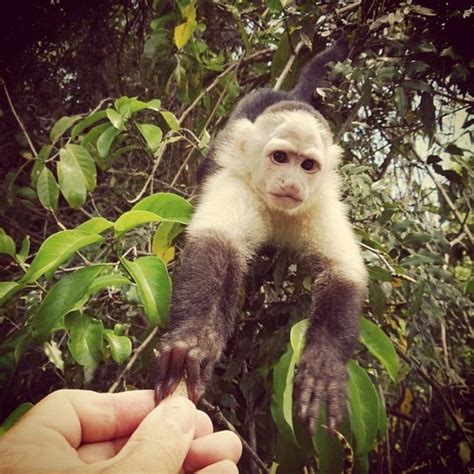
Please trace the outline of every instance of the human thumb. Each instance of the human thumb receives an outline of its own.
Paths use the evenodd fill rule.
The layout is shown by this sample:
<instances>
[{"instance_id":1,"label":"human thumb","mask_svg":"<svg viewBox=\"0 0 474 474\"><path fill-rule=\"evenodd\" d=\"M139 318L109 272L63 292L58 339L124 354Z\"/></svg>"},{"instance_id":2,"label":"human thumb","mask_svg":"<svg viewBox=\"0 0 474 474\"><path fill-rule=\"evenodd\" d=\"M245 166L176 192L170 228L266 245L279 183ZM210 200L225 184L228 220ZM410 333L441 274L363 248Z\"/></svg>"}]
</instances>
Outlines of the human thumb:
<instances>
[{"instance_id":1,"label":"human thumb","mask_svg":"<svg viewBox=\"0 0 474 474\"><path fill-rule=\"evenodd\" d=\"M193 403L185 397L173 396L164 401L151 412L147 416L138 427L117 456L111 460L110 472L150 472L166 474L178 474L189 450L194 434L197 412Z\"/></svg>"}]
</instances>

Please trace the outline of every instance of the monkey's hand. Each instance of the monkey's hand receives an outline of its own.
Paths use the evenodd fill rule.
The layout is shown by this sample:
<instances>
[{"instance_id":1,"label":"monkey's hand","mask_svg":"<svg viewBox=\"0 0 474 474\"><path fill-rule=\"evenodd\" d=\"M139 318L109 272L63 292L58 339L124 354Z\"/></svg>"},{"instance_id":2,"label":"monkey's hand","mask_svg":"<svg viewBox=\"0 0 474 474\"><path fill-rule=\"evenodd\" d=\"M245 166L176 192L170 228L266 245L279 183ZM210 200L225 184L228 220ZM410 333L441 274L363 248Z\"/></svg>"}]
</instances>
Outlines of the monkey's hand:
<instances>
[{"instance_id":1,"label":"monkey's hand","mask_svg":"<svg viewBox=\"0 0 474 474\"><path fill-rule=\"evenodd\" d=\"M298 365L297 371L294 381L294 389L293 396L298 406L297 411L299 419L303 422L311 436L314 434L319 414L321 401L326 399L328 410L328 423L331 429L335 429L336 425L341 422L346 410L346 390L347 376L346 363L334 348L328 347L327 343L317 347L307 347L304 351Z\"/></svg>"},{"instance_id":2,"label":"monkey's hand","mask_svg":"<svg viewBox=\"0 0 474 474\"><path fill-rule=\"evenodd\" d=\"M155 382L155 400L157 404L169 395L175 391L181 380L186 382L189 399L195 403L203 396L207 384L211 378L214 366L222 353L223 345L215 330L200 327L189 330L180 329L172 331L164 336L156 351L157 359L157 366Z\"/></svg>"}]
</instances>

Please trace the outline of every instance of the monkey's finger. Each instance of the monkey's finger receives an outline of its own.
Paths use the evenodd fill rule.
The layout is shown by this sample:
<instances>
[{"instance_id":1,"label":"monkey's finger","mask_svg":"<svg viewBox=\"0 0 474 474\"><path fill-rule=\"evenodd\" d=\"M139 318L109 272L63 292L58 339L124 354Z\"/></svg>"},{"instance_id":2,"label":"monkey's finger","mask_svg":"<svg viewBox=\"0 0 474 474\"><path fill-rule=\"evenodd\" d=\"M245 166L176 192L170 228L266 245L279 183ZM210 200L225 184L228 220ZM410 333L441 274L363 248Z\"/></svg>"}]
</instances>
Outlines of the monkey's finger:
<instances>
[{"instance_id":1,"label":"monkey's finger","mask_svg":"<svg viewBox=\"0 0 474 474\"><path fill-rule=\"evenodd\" d=\"M345 404L346 400L345 389L345 380L334 379L329 382L328 388L328 410L329 426L332 430L336 428L337 424L341 422L344 416L346 407Z\"/></svg>"},{"instance_id":2,"label":"monkey's finger","mask_svg":"<svg viewBox=\"0 0 474 474\"><path fill-rule=\"evenodd\" d=\"M319 409L325 386L325 380L322 378L315 379L309 376L304 383L307 383L306 388L302 394L301 398L299 400L299 411L298 415L301 421L303 422L311 433L314 428L317 417L319 413Z\"/></svg>"},{"instance_id":3,"label":"monkey's finger","mask_svg":"<svg viewBox=\"0 0 474 474\"><path fill-rule=\"evenodd\" d=\"M295 393L299 406L298 415L301 420L306 419L308 407L311 400L315 384L321 383L316 379L308 373L303 372L298 378L297 384L295 385L296 389Z\"/></svg>"},{"instance_id":4,"label":"monkey's finger","mask_svg":"<svg viewBox=\"0 0 474 474\"><path fill-rule=\"evenodd\" d=\"M190 399L196 404L200 397L202 390L201 374L200 365L201 367L202 353L199 348L193 348L187 353L186 358L186 377Z\"/></svg>"},{"instance_id":5,"label":"monkey's finger","mask_svg":"<svg viewBox=\"0 0 474 474\"><path fill-rule=\"evenodd\" d=\"M168 376L166 381L164 385L163 391L164 397L166 397L175 391L181 380L184 379L184 363L188 350L188 346L181 342L182 343L177 343L173 349L169 367Z\"/></svg>"},{"instance_id":6,"label":"monkey's finger","mask_svg":"<svg viewBox=\"0 0 474 474\"><path fill-rule=\"evenodd\" d=\"M155 382L155 403L158 404L163 400L164 396L164 386L166 381L168 377L169 367L172 351L171 347L165 345L159 352L157 359L157 372Z\"/></svg>"},{"instance_id":7,"label":"monkey's finger","mask_svg":"<svg viewBox=\"0 0 474 474\"><path fill-rule=\"evenodd\" d=\"M313 436L315 432L316 424L319 417L320 411L320 407L322 399L323 390L319 390L314 392L313 391L313 395L308 407L306 415L305 424L310 435Z\"/></svg>"}]
</instances>

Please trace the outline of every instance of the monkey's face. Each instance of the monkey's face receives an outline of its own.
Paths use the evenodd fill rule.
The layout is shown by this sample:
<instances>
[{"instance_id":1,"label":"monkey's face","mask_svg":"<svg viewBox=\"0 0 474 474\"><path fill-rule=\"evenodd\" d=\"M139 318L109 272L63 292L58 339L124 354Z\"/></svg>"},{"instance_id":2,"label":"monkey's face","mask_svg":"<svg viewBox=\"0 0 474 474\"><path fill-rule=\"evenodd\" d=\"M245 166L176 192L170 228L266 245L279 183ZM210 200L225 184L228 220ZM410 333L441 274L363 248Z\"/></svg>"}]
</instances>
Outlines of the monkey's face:
<instances>
[{"instance_id":1,"label":"monkey's face","mask_svg":"<svg viewBox=\"0 0 474 474\"><path fill-rule=\"evenodd\" d=\"M314 154L296 152L281 144L269 142L269 149L265 149L263 158L255 170L253 181L256 188L268 204L274 208L287 211L292 211L302 206L309 198L313 183L317 178L317 174L321 169L321 165Z\"/></svg>"},{"instance_id":2,"label":"monkey's face","mask_svg":"<svg viewBox=\"0 0 474 474\"><path fill-rule=\"evenodd\" d=\"M256 123L257 127L261 126L263 135L266 139L259 151L251 173L253 186L270 207L291 213L303 208L317 195L319 185L329 164L327 158L327 147L320 133L320 128L315 120L306 113L304 118L293 112L291 120L288 116L275 128L268 127L268 122Z\"/></svg>"}]
</instances>

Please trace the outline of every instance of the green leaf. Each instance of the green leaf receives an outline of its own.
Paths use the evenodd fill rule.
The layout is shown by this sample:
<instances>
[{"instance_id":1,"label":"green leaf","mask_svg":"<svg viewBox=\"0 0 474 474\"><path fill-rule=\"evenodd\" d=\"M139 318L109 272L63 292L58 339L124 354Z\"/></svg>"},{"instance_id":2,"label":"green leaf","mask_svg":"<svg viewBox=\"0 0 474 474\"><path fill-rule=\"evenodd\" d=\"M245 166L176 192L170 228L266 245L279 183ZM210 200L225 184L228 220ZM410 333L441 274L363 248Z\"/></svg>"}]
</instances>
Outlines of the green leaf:
<instances>
[{"instance_id":1,"label":"green leaf","mask_svg":"<svg viewBox=\"0 0 474 474\"><path fill-rule=\"evenodd\" d=\"M50 154L53 149L53 145L44 145L38 154L38 156L35 160L31 172L31 182L32 186L36 186L39 175L45 165L45 162L48 158Z\"/></svg>"},{"instance_id":2,"label":"green leaf","mask_svg":"<svg viewBox=\"0 0 474 474\"><path fill-rule=\"evenodd\" d=\"M422 244L433 241L433 235L427 232L410 232L404 237L403 242L404 244L409 245L414 243L418 243Z\"/></svg>"},{"instance_id":3,"label":"green leaf","mask_svg":"<svg viewBox=\"0 0 474 474\"><path fill-rule=\"evenodd\" d=\"M2 423L1 427L2 427L4 431L8 431L12 427L20 420L22 416L26 413L33 407L32 403L26 402L28 403L23 403L16 407L8 416Z\"/></svg>"},{"instance_id":4,"label":"green leaf","mask_svg":"<svg viewBox=\"0 0 474 474\"><path fill-rule=\"evenodd\" d=\"M15 257L16 249L14 241L4 230L3 228L0 228L0 254L4 254L8 255L13 258Z\"/></svg>"},{"instance_id":5,"label":"green leaf","mask_svg":"<svg viewBox=\"0 0 474 474\"><path fill-rule=\"evenodd\" d=\"M30 247L30 243L29 236L27 236L23 239L20 251L17 255L17 259L20 263L24 263L29 254Z\"/></svg>"},{"instance_id":6,"label":"green leaf","mask_svg":"<svg viewBox=\"0 0 474 474\"><path fill-rule=\"evenodd\" d=\"M166 324L170 301L171 293L171 281L166 266L161 259L153 256L138 257L133 263L121 257L121 262L130 274L137 285L147 318L152 326L158 325L162 327Z\"/></svg>"},{"instance_id":7,"label":"green leaf","mask_svg":"<svg viewBox=\"0 0 474 474\"><path fill-rule=\"evenodd\" d=\"M313 438L313 444L318 454L319 460L319 468L318 472L322 474L343 473L344 450L341 444L337 438L328 432L327 428L321 425L328 426L326 405L322 403L320 416L316 426L316 432ZM346 431L351 432L346 421L344 425L343 433L347 439ZM337 427L339 431L341 428Z\"/></svg>"},{"instance_id":8,"label":"green leaf","mask_svg":"<svg viewBox=\"0 0 474 474\"><path fill-rule=\"evenodd\" d=\"M148 109L156 111L159 111L161 106L161 101L158 99L154 99L152 100L151 100L146 103Z\"/></svg>"},{"instance_id":9,"label":"green leaf","mask_svg":"<svg viewBox=\"0 0 474 474\"><path fill-rule=\"evenodd\" d=\"M391 281L392 279L391 273L387 270L381 267L374 265L367 265L367 268L370 278L374 280L381 281Z\"/></svg>"},{"instance_id":10,"label":"green leaf","mask_svg":"<svg viewBox=\"0 0 474 474\"><path fill-rule=\"evenodd\" d=\"M189 202L183 198L175 194L169 193L156 193L143 199L133 206L132 210L148 211L157 214L163 221L178 222L185 224L189 223L193 208Z\"/></svg>"},{"instance_id":11,"label":"green leaf","mask_svg":"<svg viewBox=\"0 0 474 474\"><path fill-rule=\"evenodd\" d=\"M157 126L150 124L137 124L138 128L145 139L148 146L152 152L155 152L160 144L161 143L163 134L161 129Z\"/></svg>"},{"instance_id":12,"label":"green leaf","mask_svg":"<svg viewBox=\"0 0 474 474\"><path fill-rule=\"evenodd\" d=\"M132 100L130 97L126 96L122 96L114 101L114 106L116 110L119 110L127 106L129 106Z\"/></svg>"},{"instance_id":13,"label":"green leaf","mask_svg":"<svg viewBox=\"0 0 474 474\"><path fill-rule=\"evenodd\" d=\"M0 282L0 306L1 306L12 296L24 286L16 282L12 281L4 281Z\"/></svg>"},{"instance_id":14,"label":"green leaf","mask_svg":"<svg viewBox=\"0 0 474 474\"><path fill-rule=\"evenodd\" d=\"M267 2L269 9L272 13L277 13L283 10L282 4L280 0L267 0Z\"/></svg>"},{"instance_id":15,"label":"green leaf","mask_svg":"<svg viewBox=\"0 0 474 474\"><path fill-rule=\"evenodd\" d=\"M384 403L382 399L381 392L377 391L379 410L378 422L379 421L378 427L378 431L379 439L385 439L387 431L387 425L388 421L386 409Z\"/></svg>"},{"instance_id":16,"label":"green leaf","mask_svg":"<svg viewBox=\"0 0 474 474\"><path fill-rule=\"evenodd\" d=\"M78 124L74 126L71 132L71 139L74 140L86 129L95 123L107 117L106 111L102 110L90 115L84 119L79 122Z\"/></svg>"},{"instance_id":17,"label":"green leaf","mask_svg":"<svg viewBox=\"0 0 474 474\"><path fill-rule=\"evenodd\" d=\"M49 209L56 210L59 196L59 190L58 185L54 176L50 170L46 167L43 167L37 179L36 188L37 193L39 201L45 209Z\"/></svg>"},{"instance_id":18,"label":"green leaf","mask_svg":"<svg viewBox=\"0 0 474 474\"><path fill-rule=\"evenodd\" d=\"M277 443L275 449L275 453L276 457L275 461L278 465L277 470L274 469L275 463L272 467L271 472L273 474L292 474L305 472L305 466L312 453L306 448L302 448L289 441L280 433L277 437Z\"/></svg>"},{"instance_id":19,"label":"green leaf","mask_svg":"<svg viewBox=\"0 0 474 474\"><path fill-rule=\"evenodd\" d=\"M85 295L91 285L94 281L106 267L103 265L96 265L82 268L60 279L51 289L47 294L37 313L33 316L32 321L33 333L37 341L44 342L63 316L73 309L75 304Z\"/></svg>"},{"instance_id":20,"label":"green leaf","mask_svg":"<svg viewBox=\"0 0 474 474\"><path fill-rule=\"evenodd\" d=\"M79 161L79 157L71 149L63 148L60 151L60 160L57 167L59 186L66 200L71 207L76 209L81 207L85 201L86 198L87 188L85 173L91 173L91 168L90 163L83 163ZM88 168L84 173L81 164ZM95 171L95 166L92 160L92 164Z\"/></svg>"},{"instance_id":21,"label":"green leaf","mask_svg":"<svg viewBox=\"0 0 474 474\"><path fill-rule=\"evenodd\" d=\"M160 257L167 263L174 258L174 248L171 246L174 239L183 231L183 227L180 223L166 222L162 222L158 227L155 232L152 239L152 251L153 255Z\"/></svg>"},{"instance_id":22,"label":"green leaf","mask_svg":"<svg viewBox=\"0 0 474 474\"><path fill-rule=\"evenodd\" d=\"M114 223L102 217L93 217L77 226L75 229L89 234L100 234L106 230L113 227Z\"/></svg>"},{"instance_id":23,"label":"green leaf","mask_svg":"<svg viewBox=\"0 0 474 474\"><path fill-rule=\"evenodd\" d=\"M419 80L408 80L404 82L405 87L416 90L428 92L432 92L431 86L427 83L423 81Z\"/></svg>"},{"instance_id":24,"label":"green leaf","mask_svg":"<svg viewBox=\"0 0 474 474\"><path fill-rule=\"evenodd\" d=\"M113 273L104 275L97 277L95 281L91 285L88 291L89 295L95 294L97 292L105 288L110 287L120 287L124 285L133 284L126 276L119 272L115 272Z\"/></svg>"},{"instance_id":25,"label":"green leaf","mask_svg":"<svg viewBox=\"0 0 474 474\"><path fill-rule=\"evenodd\" d=\"M130 338L126 336L122 335L120 336L115 334L113 330L106 329L104 334L107 341L108 342L113 360L118 364L122 364L124 362L130 357L132 350L132 344Z\"/></svg>"},{"instance_id":26,"label":"green leaf","mask_svg":"<svg viewBox=\"0 0 474 474\"><path fill-rule=\"evenodd\" d=\"M79 312L74 312L67 315L65 319L65 327L69 335L68 346L72 356L77 363L86 367L97 367L101 359L101 353L103 344L104 330L102 321L90 317Z\"/></svg>"},{"instance_id":27,"label":"green leaf","mask_svg":"<svg viewBox=\"0 0 474 474\"><path fill-rule=\"evenodd\" d=\"M141 110L148 108L147 103L144 102L140 100L135 99L134 98L130 104L130 113L133 114Z\"/></svg>"},{"instance_id":28,"label":"green leaf","mask_svg":"<svg viewBox=\"0 0 474 474\"><path fill-rule=\"evenodd\" d=\"M296 358L293 350L290 346L276 364L273 370L273 383L272 390L271 411L272 417L276 424L281 434L289 441L299 447L294 430L292 413L293 409L293 399L292 395L293 389L293 381L296 362Z\"/></svg>"},{"instance_id":29,"label":"green leaf","mask_svg":"<svg viewBox=\"0 0 474 474\"><path fill-rule=\"evenodd\" d=\"M399 369L399 360L391 340L377 325L362 317L361 322L361 330L360 339L362 343L382 364L386 369L391 379L396 383Z\"/></svg>"},{"instance_id":30,"label":"green leaf","mask_svg":"<svg viewBox=\"0 0 474 474\"><path fill-rule=\"evenodd\" d=\"M305 319L293 325L290 334L290 346L277 363L274 368L273 375L273 384L271 410L272 416L279 429L283 436L295 445L299 446L295 433L292 414L293 410L293 382L295 367L301 355L305 342L305 336L309 321Z\"/></svg>"},{"instance_id":31,"label":"green leaf","mask_svg":"<svg viewBox=\"0 0 474 474\"><path fill-rule=\"evenodd\" d=\"M404 91L403 87L397 87L395 91L395 102L399 111L399 113L401 117L405 117L406 114L408 109L408 100L407 96Z\"/></svg>"},{"instance_id":32,"label":"green leaf","mask_svg":"<svg viewBox=\"0 0 474 474\"><path fill-rule=\"evenodd\" d=\"M305 341L305 337L306 333L309 323L308 319L304 319L293 325L291 329L290 335L290 339L291 347L295 353L296 361L300 358L304 347Z\"/></svg>"},{"instance_id":33,"label":"green leaf","mask_svg":"<svg viewBox=\"0 0 474 474\"><path fill-rule=\"evenodd\" d=\"M161 111L160 113L166 122L170 129L170 130L174 131L178 131L180 129L180 125L178 120L175 115L171 112L167 111Z\"/></svg>"},{"instance_id":34,"label":"green leaf","mask_svg":"<svg viewBox=\"0 0 474 474\"><path fill-rule=\"evenodd\" d=\"M77 250L91 244L103 241L102 236L87 233L77 230L64 230L52 235L46 239L41 246L37 254L31 264L27 272L19 282L26 284L34 282L45 273L54 271L57 267L72 255Z\"/></svg>"},{"instance_id":35,"label":"green leaf","mask_svg":"<svg viewBox=\"0 0 474 474\"><path fill-rule=\"evenodd\" d=\"M81 143L84 147L85 146L93 142L107 130L111 129L112 131L117 130L112 126L111 126L109 122L107 122L98 125L94 127L82 138Z\"/></svg>"},{"instance_id":36,"label":"green leaf","mask_svg":"<svg viewBox=\"0 0 474 474\"><path fill-rule=\"evenodd\" d=\"M121 215L114 224L114 228L117 233L125 232L138 226L146 223L155 222L160 222L164 220L161 217L154 213L146 211L139 211L131 210L133 211L128 211Z\"/></svg>"},{"instance_id":37,"label":"green leaf","mask_svg":"<svg viewBox=\"0 0 474 474\"><path fill-rule=\"evenodd\" d=\"M347 366L349 377L348 385L349 417L351 425L351 429L356 439L356 454L359 455L369 452L373 447L376 437L379 425L379 402L378 395L375 388L365 370L360 367L354 360L350 360Z\"/></svg>"},{"instance_id":38,"label":"green leaf","mask_svg":"<svg viewBox=\"0 0 474 474\"><path fill-rule=\"evenodd\" d=\"M115 126L111 126L104 131L103 131L97 141L97 149L100 157L105 158L108 156L110 149L115 139L121 132L114 127Z\"/></svg>"},{"instance_id":39,"label":"green leaf","mask_svg":"<svg viewBox=\"0 0 474 474\"><path fill-rule=\"evenodd\" d=\"M79 145L71 144L66 145L66 150L71 153L77 162L80 168L83 177L85 181L87 191L91 192L95 189L96 185L96 175L97 173L95 163L89 152L83 147Z\"/></svg>"},{"instance_id":40,"label":"green leaf","mask_svg":"<svg viewBox=\"0 0 474 474\"><path fill-rule=\"evenodd\" d=\"M76 122L81 118L81 115L76 115L72 116L67 116L63 117L56 122L53 126L50 132L50 139L53 143L59 138Z\"/></svg>"},{"instance_id":41,"label":"green leaf","mask_svg":"<svg viewBox=\"0 0 474 474\"><path fill-rule=\"evenodd\" d=\"M121 130L122 130L123 126L124 119L123 118L118 112L111 108L108 108L106 111L107 116L109 120L116 129Z\"/></svg>"}]
</instances>

